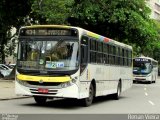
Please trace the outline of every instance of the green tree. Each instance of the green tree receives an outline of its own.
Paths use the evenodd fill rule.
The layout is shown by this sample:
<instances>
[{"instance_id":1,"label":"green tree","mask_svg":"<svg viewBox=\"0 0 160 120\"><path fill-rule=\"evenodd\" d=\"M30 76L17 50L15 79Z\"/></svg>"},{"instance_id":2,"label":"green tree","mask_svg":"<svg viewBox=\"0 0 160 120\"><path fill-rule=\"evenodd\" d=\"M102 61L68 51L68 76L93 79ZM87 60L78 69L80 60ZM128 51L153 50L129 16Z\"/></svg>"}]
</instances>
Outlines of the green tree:
<instances>
[{"instance_id":1,"label":"green tree","mask_svg":"<svg viewBox=\"0 0 160 120\"><path fill-rule=\"evenodd\" d=\"M1 60L0 61L3 62L4 62L5 58L5 47L10 39L15 36L13 36L11 35L11 31L10 31L12 27L16 27L17 29L22 25L24 25L25 21L24 22L24 17L30 13L31 9L32 0L1 0L0 3L0 56Z\"/></svg>"},{"instance_id":2,"label":"green tree","mask_svg":"<svg viewBox=\"0 0 160 120\"><path fill-rule=\"evenodd\" d=\"M159 61L160 61L160 41L159 40L155 42L154 43L154 50L152 47L153 51L153 58ZM157 30L159 34L159 37L157 38L160 38L160 21L154 20L156 27Z\"/></svg>"},{"instance_id":3,"label":"green tree","mask_svg":"<svg viewBox=\"0 0 160 120\"><path fill-rule=\"evenodd\" d=\"M41 24L67 24L67 19L69 15L69 14L71 11L71 6L73 2L73 0L34 0L34 3L32 5L32 9L31 16L34 20L34 22L36 21Z\"/></svg>"},{"instance_id":4,"label":"green tree","mask_svg":"<svg viewBox=\"0 0 160 120\"><path fill-rule=\"evenodd\" d=\"M131 1L125 0L75 0L75 2L73 6L72 13L70 16L69 21L71 25L80 26L87 29L105 36L107 36L118 41L128 43L132 45L134 44L140 53L142 54L151 53L153 49L149 49L152 47L154 41L157 41L157 37L158 35L154 22L150 19L149 14L150 16L150 10L146 5L145 1L143 0L129 0Z\"/></svg>"},{"instance_id":5,"label":"green tree","mask_svg":"<svg viewBox=\"0 0 160 120\"><path fill-rule=\"evenodd\" d=\"M129 0L131 1L125 0L58 0L60 1L54 0L34 0L32 7L32 11L29 16L32 17L34 21L37 21L41 24L69 24L75 26L79 26L86 29L108 37L116 40L122 42L132 45L134 49L134 54L137 55L143 54L147 56L153 56L154 49L159 48L155 45L158 41L159 36L158 35L158 30L154 21L150 19L150 9L146 5L145 0Z\"/></svg>"}]
</instances>

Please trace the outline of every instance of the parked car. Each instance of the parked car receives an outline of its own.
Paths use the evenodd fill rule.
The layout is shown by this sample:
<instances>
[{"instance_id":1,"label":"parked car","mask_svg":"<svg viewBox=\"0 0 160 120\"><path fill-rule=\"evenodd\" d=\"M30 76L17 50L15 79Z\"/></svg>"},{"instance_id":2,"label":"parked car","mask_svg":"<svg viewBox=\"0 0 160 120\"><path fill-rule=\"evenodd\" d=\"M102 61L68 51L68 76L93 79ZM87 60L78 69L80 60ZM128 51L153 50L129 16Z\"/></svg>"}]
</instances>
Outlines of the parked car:
<instances>
[{"instance_id":1,"label":"parked car","mask_svg":"<svg viewBox=\"0 0 160 120\"><path fill-rule=\"evenodd\" d=\"M9 64L8 66L13 69L16 65L17 64Z\"/></svg>"},{"instance_id":2,"label":"parked car","mask_svg":"<svg viewBox=\"0 0 160 120\"><path fill-rule=\"evenodd\" d=\"M10 75L10 74L12 70L13 69L4 64L0 64L0 77L5 77L9 75Z\"/></svg>"}]
</instances>

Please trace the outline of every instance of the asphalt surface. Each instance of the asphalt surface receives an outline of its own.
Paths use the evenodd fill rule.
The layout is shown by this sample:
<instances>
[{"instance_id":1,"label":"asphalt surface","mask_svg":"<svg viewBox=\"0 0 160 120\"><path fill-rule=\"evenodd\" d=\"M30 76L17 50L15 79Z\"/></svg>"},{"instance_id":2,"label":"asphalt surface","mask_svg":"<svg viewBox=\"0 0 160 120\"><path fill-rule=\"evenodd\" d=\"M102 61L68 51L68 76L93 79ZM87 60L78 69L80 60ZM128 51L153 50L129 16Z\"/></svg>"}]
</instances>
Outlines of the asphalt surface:
<instances>
[{"instance_id":1,"label":"asphalt surface","mask_svg":"<svg viewBox=\"0 0 160 120\"><path fill-rule=\"evenodd\" d=\"M100 97L96 98L94 102L91 106L87 107L83 107L80 105L78 100L72 99L60 99L52 100L48 101L45 105L41 106L36 104L33 98L28 98L14 99L16 98L10 99L0 100L0 113L25 114L138 114L160 114L160 79L158 79L156 83L150 84L144 84L140 83L136 84L133 84L132 88L129 89L121 94L121 96L119 100L113 100L111 96Z\"/></svg>"}]
</instances>

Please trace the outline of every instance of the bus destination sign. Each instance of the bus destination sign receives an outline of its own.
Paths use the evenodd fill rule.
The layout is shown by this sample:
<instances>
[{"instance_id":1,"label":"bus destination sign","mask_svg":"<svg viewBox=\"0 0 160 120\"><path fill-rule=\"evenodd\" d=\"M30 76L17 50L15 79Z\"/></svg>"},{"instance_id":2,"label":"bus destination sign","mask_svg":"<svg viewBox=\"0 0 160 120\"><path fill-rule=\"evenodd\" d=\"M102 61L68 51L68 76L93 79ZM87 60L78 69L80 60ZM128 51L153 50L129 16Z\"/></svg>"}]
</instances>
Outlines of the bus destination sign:
<instances>
[{"instance_id":1,"label":"bus destination sign","mask_svg":"<svg viewBox=\"0 0 160 120\"><path fill-rule=\"evenodd\" d=\"M66 29L23 29L20 31L20 35L23 36L77 36L77 31L76 30Z\"/></svg>"},{"instance_id":2,"label":"bus destination sign","mask_svg":"<svg viewBox=\"0 0 160 120\"><path fill-rule=\"evenodd\" d=\"M138 62L149 62L149 60L145 58L136 58L135 61Z\"/></svg>"}]
</instances>

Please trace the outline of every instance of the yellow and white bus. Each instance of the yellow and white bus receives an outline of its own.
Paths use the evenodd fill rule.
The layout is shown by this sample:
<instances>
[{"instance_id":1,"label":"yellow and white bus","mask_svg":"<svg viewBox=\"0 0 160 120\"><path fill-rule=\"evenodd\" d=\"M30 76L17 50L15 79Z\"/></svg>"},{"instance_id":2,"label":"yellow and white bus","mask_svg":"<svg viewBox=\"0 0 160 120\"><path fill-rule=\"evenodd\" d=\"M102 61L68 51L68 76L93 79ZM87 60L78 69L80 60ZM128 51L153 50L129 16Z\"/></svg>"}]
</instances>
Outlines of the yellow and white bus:
<instances>
[{"instance_id":1,"label":"yellow and white bus","mask_svg":"<svg viewBox=\"0 0 160 120\"><path fill-rule=\"evenodd\" d=\"M144 82L155 83L157 79L158 75L158 61L157 61L152 58L148 57L137 57L133 59L133 68L134 82L139 82L137 81Z\"/></svg>"},{"instance_id":2,"label":"yellow and white bus","mask_svg":"<svg viewBox=\"0 0 160 120\"><path fill-rule=\"evenodd\" d=\"M15 81L16 89L16 95L22 95L33 96L37 103L42 104L46 102L47 98L75 98L80 99L84 106L88 106L92 104L93 98L99 96L104 96L109 94L113 94L114 98L118 99L121 92L131 87L133 82L132 67L132 47L128 45L118 42L108 38L83 29L78 27L67 26L59 25L37 25L31 26L22 27L19 32L19 42L17 63L16 82Z\"/></svg>"}]
</instances>

